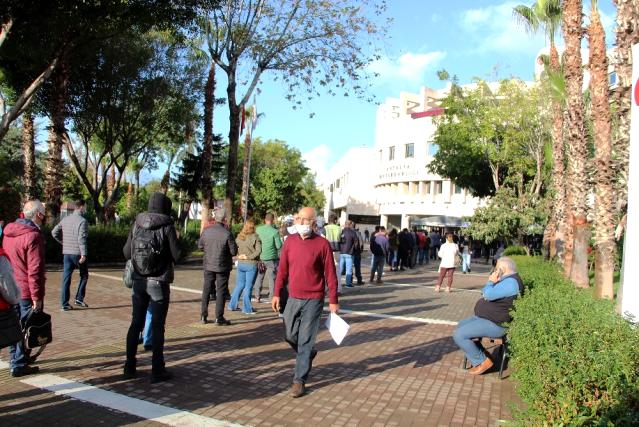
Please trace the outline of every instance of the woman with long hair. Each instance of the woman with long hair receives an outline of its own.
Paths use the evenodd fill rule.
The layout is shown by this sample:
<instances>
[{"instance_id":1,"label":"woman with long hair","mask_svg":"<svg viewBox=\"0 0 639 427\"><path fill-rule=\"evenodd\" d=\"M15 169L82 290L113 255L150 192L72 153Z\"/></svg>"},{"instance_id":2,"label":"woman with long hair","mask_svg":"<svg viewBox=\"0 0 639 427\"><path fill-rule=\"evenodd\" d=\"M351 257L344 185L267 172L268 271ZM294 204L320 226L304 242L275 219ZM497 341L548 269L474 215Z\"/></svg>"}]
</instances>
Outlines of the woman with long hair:
<instances>
[{"instance_id":1,"label":"woman with long hair","mask_svg":"<svg viewBox=\"0 0 639 427\"><path fill-rule=\"evenodd\" d=\"M233 311L238 310L238 302L241 295L243 299L243 314L254 314L255 312L251 304L252 287L257 273L257 264L261 251L261 242L255 230L255 225L253 220L247 220L244 224L242 230L238 235L236 241L238 247L237 280L229 304L229 309Z\"/></svg>"}]
</instances>

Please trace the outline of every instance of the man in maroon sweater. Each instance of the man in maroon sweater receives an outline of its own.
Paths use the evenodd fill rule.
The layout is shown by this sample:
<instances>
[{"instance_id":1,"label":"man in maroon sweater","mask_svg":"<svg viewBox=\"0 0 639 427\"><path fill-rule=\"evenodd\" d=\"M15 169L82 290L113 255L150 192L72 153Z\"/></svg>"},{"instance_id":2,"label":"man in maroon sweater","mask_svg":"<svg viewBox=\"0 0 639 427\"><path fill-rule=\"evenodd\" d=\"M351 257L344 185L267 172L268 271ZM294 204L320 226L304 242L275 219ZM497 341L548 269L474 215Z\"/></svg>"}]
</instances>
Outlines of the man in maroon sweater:
<instances>
[{"instance_id":1,"label":"man in maroon sweater","mask_svg":"<svg viewBox=\"0 0 639 427\"><path fill-rule=\"evenodd\" d=\"M325 282L329 286L329 310L336 314L339 309L337 290L337 277L331 247L326 239L311 230L317 218L314 208L304 207L299 212L298 224L296 223L297 234L288 236L282 247L279 270L277 274L272 307L274 311L279 312L280 306L280 293L284 285L288 284L289 297L284 310L285 339L297 353L294 378L291 393L294 398L302 396L305 392L305 385L312 366L312 361L318 352L314 348L324 304L325 292Z\"/></svg>"}]
</instances>

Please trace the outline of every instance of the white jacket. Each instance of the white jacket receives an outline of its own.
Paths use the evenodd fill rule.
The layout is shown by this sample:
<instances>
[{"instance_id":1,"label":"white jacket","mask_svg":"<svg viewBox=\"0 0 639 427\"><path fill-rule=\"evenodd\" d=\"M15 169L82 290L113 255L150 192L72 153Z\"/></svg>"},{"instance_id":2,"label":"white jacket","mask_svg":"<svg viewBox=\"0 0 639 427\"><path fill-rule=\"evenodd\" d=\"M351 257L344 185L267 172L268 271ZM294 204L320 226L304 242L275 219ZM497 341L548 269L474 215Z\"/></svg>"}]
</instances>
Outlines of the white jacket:
<instances>
[{"instance_id":1,"label":"white jacket","mask_svg":"<svg viewBox=\"0 0 639 427\"><path fill-rule=\"evenodd\" d=\"M445 268L455 268L456 257L459 253L459 249L457 244L453 243L445 242L440 248L437 255L441 258L440 269Z\"/></svg>"}]
</instances>

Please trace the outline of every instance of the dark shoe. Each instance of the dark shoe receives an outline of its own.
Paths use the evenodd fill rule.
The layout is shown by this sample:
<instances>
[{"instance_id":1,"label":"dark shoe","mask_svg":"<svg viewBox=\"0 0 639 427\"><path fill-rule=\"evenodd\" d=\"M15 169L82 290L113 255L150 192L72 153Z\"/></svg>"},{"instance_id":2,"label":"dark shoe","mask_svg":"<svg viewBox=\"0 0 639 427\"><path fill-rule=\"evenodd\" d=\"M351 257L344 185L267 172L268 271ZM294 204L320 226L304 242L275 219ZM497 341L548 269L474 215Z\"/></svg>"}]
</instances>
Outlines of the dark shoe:
<instances>
[{"instance_id":1,"label":"dark shoe","mask_svg":"<svg viewBox=\"0 0 639 427\"><path fill-rule=\"evenodd\" d=\"M202 324L206 324L208 323L207 316L201 316L200 320Z\"/></svg>"},{"instance_id":2,"label":"dark shoe","mask_svg":"<svg viewBox=\"0 0 639 427\"><path fill-rule=\"evenodd\" d=\"M221 318L216 320L216 324L219 326L226 326L231 325L231 322L228 320L224 318Z\"/></svg>"},{"instance_id":3,"label":"dark shoe","mask_svg":"<svg viewBox=\"0 0 639 427\"><path fill-rule=\"evenodd\" d=\"M73 308L70 304L66 304L61 307L62 312L63 311L69 311L73 310Z\"/></svg>"},{"instance_id":4,"label":"dark shoe","mask_svg":"<svg viewBox=\"0 0 639 427\"><path fill-rule=\"evenodd\" d=\"M357 283L357 285L364 285L364 282L362 280L358 280Z\"/></svg>"},{"instance_id":5,"label":"dark shoe","mask_svg":"<svg viewBox=\"0 0 639 427\"><path fill-rule=\"evenodd\" d=\"M378 279L376 282L376 283L381 285L382 283L383 285L383 281Z\"/></svg>"},{"instance_id":6,"label":"dark shoe","mask_svg":"<svg viewBox=\"0 0 639 427\"><path fill-rule=\"evenodd\" d=\"M169 371L165 370L161 373L152 375L151 383L153 384L157 383L172 380L173 376Z\"/></svg>"},{"instance_id":7,"label":"dark shoe","mask_svg":"<svg viewBox=\"0 0 639 427\"><path fill-rule=\"evenodd\" d=\"M294 398L298 398L304 395L306 390L305 389L305 385L301 383L293 383L291 390L291 396Z\"/></svg>"},{"instance_id":8,"label":"dark shoe","mask_svg":"<svg viewBox=\"0 0 639 427\"><path fill-rule=\"evenodd\" d=\"M123 375L124 379L132 379L136 377L137 371L136 373L136 368L130 368L125 365L123 372Z\"/></svg>"},{"instance_id":9,"label":"dark shoe","mask_svg":"<svg viewBox=\"0 0 639 427\"><path fill-rule=\"evenodd\" d=\"M39 372L39 367L35 366L26 366L24 367L15 369L11 371L11 376L14 377L20 377L28 375L35 374Z\"/></svg>"},{"instance_id":10,"label":"dark shoe","mask_svg":"<svg viewBox=\"0 0 639 427\"><path fill-rule=\"evenodd\" d=\"M469 373L475 375L480 375L487 371L488 370L493 366L493 363L491 359L487 357L482 363L468 370Z\"/></svg>"},{"instance_id":11,"label":"dark shoe","mask_svg":"<svg viewBox=\"0 0 639 427\"><path fill-rule=\"evenodd\" d=\"M75 300L75 305L81 307L86 308L90 308L88 307L90 306L83 301Z\"/></svg>"}]
</instances>

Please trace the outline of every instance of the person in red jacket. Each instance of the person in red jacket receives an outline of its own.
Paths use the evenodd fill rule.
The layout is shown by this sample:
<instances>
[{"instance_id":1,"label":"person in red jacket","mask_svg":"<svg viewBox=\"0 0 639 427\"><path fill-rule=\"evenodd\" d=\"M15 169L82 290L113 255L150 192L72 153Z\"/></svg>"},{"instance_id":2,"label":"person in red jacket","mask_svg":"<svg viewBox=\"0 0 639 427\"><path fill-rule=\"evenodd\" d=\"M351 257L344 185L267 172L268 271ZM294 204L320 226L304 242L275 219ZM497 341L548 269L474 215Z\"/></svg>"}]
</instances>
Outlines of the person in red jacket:
<instances>
[{"instance_id":1,"label":"person in red jacket","mask_svg":"<svg viewBox=\"0 0 639 427\"><path fill-rule=\"evenodd\" d=\"M280 295L283 287L288 284L288 299L284 311L284 323L286 334L286 340L297 354L294 379L291 391L292 397L296 398L305 394L305 385L311 369L313 360L317 353L314 346L320 324L320 318L324 307L325 291L325 283L329 287L329 308L332 313L337 313L339 309L338 298L338 284L331 246L326 239L311 230L317 218L314 208L305 207L299 211L295 234L289 235L282 247L279 267L276 279L272 308L275 312L280 312Z\"/></svg>"},{"instance_id":2,"label":"person in red jacket","mask_svg":"<svg viewBox=\"0 0 639 427\"><path fill-rule=\"evenodd\" d=\"M24 218L18 219L4 228L3 246L12 266L15 280L21 290L21 297L18 307L21 320L25 319L31 310L42 310L45 293L45 260L44 253L45 243L40 228L45 218L45 208L39 200L34 200L26 203L23 209ZM10 365L12 376L18 377L38 372L39 368L35 366L29 366L30 361L30 350L23 347L22 342L10 347L11 360Z\"/></svg>"}]
</instances>

